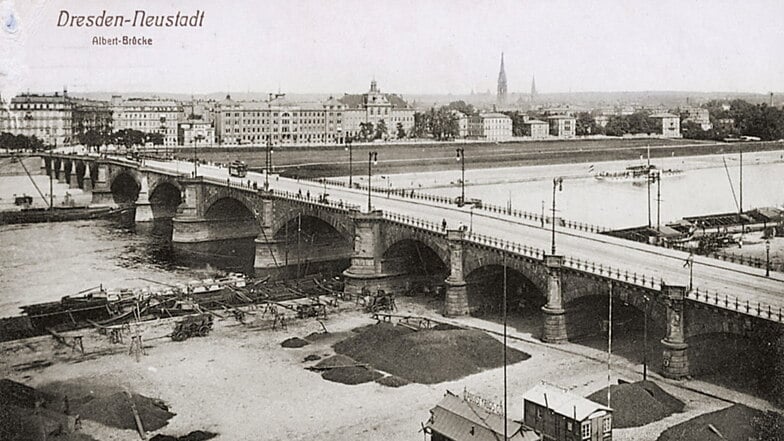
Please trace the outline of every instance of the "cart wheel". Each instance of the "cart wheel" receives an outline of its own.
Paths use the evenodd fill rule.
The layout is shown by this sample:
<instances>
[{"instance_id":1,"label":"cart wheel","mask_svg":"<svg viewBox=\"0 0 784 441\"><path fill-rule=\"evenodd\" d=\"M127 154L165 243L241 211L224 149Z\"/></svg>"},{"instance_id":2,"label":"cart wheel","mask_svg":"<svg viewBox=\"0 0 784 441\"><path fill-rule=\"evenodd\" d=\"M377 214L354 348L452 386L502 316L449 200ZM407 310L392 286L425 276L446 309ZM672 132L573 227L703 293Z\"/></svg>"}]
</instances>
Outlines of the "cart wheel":
<instances>
[{"instance_id":1,"label":"cart wheel","mask_svg":"<svg viewBox=\"0 0 784 441\"><path fill-rule=\"evenodd\" d=\"M206 336L209 333L210 329L208 326L204 325L198 329L198 335L204 337L202 336Z\"/></svg>"},{"instance_id":2,"label":"cart wheel","mask_svg":"<svg viewBox=\"0 0 784 441\"><path fill-rule=\"evenodd\" d=\"M175 341L182 341L186 339L186 336L184 332L180 331L175 331L172 335L172 340Z\"/></svg>"}]
</instances>

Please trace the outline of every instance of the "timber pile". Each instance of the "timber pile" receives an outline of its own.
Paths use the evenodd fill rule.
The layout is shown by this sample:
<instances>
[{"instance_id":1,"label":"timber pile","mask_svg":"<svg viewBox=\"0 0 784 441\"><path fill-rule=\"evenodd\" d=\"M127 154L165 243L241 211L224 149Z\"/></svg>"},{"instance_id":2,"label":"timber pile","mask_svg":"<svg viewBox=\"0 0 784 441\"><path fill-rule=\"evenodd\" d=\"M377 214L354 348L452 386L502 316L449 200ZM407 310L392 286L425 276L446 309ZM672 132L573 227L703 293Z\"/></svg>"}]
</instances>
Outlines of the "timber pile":
<instances>
[{"instance_id":1,"label":"timber pile","mask_svg":"<svg viewBox=\"0 0 784 441\"><path fill-rule=\"evenodd\" d=\"M78 417L65 414L65 404L62 397L41 392L31 387L4 378L0 383L0 440L16 440L41 439L44 435L48 440L61 441L81 441L92 440L91 437L74 432L78 424Z\"/></svg>"},{"instance_id":2,"label":"timber pile","mask_svg":"<svg viewBox=\"0 0 784 441\"><path fill-rule=\"evenodd\" d=\"M779 434L778 438L766 436L758 431L760 427L755 427L755 419L758 425L762 420L763 412L740 404L736 404L723 410L707 413L671 427L662 432L657 441L711 441L723 439L730 440L780 440L784 431L784 426L779 425L778 429L769 427L768 435L771 429ZM784 424L784 417L780 417L780 421Z\"/></svg>"},{"instance_id":3,"label":"timber pile","mask_svg":"<svg viewBox=\"0 0 784 441\"><path fill-rule=\"evenodd\" d=\"M284 348L301 348L311 343L305 340L298 337L292 337L283 341L280 345Z\"/></svg>"},{"instance_id":4,"label":"timber pile","mask_svg":"<svg viewBox=\"0 0 784 441\"><path fill-rule=\"evenodd\" d=\"M217 434L205 431L198 430L189 433L189 434L179 437L172 436L159 434L151 438L151 441L205 441L213 438L217 436Z\"/></svg>"},{"instance_id":5,"label":"timber pile","mask_svg":"<svg viewBox=\"0 0 784 441\"><path fill-rule=\"evenodd\" d=\"M95 397L77 409L82 418L92 420L108 426L122 429L137 430L137 427L129 400L125 392L117 392L107 396ZM145 430L150 431L157 430L166 425L169 419L174 416L162 402L139 394L132 394L132 398Z\"/></svg>"},{"instance_id":6,"label":"timber pile","mask_svg":"<svg viewBox=\"0 0 784 441\"><path fill-rule=\"evenodd\" d=\"M674 413L682 412L684 408L684 403L666 392L653 382L649 381L641 381L641 382L612 385L611 390L611 406L614 410L613 415L613 427L622 428L639 427L662 419ZM589 400L606 405L607 401L607 389L603 388L588 397Z\"/></svg>"},{"instance_id":7,"label":"timber pile","mask_svg":"<svg viewBox=\"0 0 784 441\"><path fill-rule=\"evenodd\" d=\"M501 367L503 363L503 346L501 342L481 331L439 325L431 329L422 329L417 332L405 327L382 322L357 329L354 335L334 345L335 351L360 362L369 364L375 368L412 382L431 384L455 380L487 369ZM512 348L507 348L507 364L512 364L528 359L530 355Z\"/></svg>"}]
</instances>

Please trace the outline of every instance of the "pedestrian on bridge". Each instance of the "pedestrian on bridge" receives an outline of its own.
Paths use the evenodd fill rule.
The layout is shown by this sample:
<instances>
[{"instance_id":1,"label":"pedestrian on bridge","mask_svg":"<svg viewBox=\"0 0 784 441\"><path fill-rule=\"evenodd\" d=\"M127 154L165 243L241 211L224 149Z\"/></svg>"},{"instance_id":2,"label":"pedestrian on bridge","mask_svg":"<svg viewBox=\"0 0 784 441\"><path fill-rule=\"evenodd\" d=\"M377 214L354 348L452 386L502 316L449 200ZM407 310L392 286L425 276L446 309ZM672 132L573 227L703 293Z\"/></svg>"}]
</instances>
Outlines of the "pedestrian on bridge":
<instances>
[{"instance_id":1,"label":"pedestrian on bridge","mask_svg":"<svg viewBox=\"0 0 784 441\"><path fill-rule=\"evenodd\" d=\"M447 222L445 218L442 221L442 230L445 231L446 231L447 226Z\"/></svg>"}]
</instances>

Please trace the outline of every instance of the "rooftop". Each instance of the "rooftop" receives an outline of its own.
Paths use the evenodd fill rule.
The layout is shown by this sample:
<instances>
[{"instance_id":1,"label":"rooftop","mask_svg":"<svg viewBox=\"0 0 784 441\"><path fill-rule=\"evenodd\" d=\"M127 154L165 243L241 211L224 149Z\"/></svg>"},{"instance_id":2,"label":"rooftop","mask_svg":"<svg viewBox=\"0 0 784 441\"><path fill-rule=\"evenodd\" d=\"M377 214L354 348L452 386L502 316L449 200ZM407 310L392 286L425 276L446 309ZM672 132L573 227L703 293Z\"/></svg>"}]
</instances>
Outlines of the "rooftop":
<instances>
[{"instance_id":1,"label":"rooftop","mask_svg":"<svg viewBox=\"0 0 784 441\"><path fill-rule=\"evenodd\" d=\"M448 391L444 397L431 411L431 418L426 427L431 429L453 440L496 441L503 439L504 427L504 420L503 416L489 411ZM520 441L535 441L540 439L534 432L524 427L521 423L506 419L506 429L509 440Z\"/></svg>"},{"instance_id":2,"label":"rooftop","mask_svg":"<svg viewBox=\"0 0 784 441\"><path fill-rule=\"evenodd\" d=\"M582 421L586 419L595 412L601 411L612 412L612 409L565 390L549 384L540 384L526 392L523 396L523 400L548 408L561 415L572 417L577 421Z\"/></svg>"}]
</instances>

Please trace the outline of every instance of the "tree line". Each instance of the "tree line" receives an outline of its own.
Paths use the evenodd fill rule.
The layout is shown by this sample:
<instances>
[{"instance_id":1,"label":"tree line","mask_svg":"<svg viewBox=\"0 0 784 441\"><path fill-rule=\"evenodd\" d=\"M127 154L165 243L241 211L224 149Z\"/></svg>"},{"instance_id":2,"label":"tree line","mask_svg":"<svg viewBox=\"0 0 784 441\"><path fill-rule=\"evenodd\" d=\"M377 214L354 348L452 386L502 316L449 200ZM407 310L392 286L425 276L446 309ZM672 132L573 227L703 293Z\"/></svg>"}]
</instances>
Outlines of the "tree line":
<instances>
[{"instance_id":1,"label":"tree line","mask_svg":"<svg viewBox=\"0 0 784 441\"><path fill-rule=\"evenodd\" d=\"M738 99L727 102L715 100L709 102L702 106L709 111L711 128L704 131L700 125L692 121L687 121L689 115L686 111L681 113L681 129L685 137L696 139L721 140L728 138L736 138L742 136L753 136L765 141L784 139L784 110L767 104L753 104L743 100Z\"/></svg>"}]
</instances>

